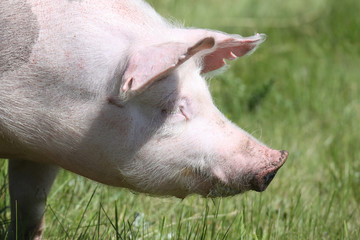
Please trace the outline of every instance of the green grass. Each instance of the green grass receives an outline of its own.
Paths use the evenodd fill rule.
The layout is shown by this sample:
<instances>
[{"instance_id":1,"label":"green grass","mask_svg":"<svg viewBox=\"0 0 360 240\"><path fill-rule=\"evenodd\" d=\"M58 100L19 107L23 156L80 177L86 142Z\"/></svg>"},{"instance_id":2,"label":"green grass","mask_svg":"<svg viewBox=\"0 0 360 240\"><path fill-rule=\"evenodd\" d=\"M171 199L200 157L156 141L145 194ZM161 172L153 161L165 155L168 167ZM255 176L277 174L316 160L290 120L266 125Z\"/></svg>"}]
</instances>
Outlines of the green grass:
<instances>
[{"instance_id":1,"label":"green grass","mask_svg":"<svg viewBox=\"0 0 360 240\"><path fill-rule=\"evenodd\" d=\"M60 173L49 197L46 215L47 223L45 239L360 239L360 17L360 2L356 0L337 1L333 0L270 1L262 0L200 0L196 1L152 0L152 4L163 15L185 21L185 25L217 29L246 36L260 31L268 35L267 41L252 55L232 63L230 69L211 80L210 85L215 101L221 110L233 121L272 147L287 149L291 156L267 190L262 193L249 192L235 197L211 200L192 195L183 201L173 198L155 198L121 189L110 188L64 171ZM8 202L6 161L0 161L0 238L6 234L6 225L10 216Z\"/></svg>"}]
</instances>

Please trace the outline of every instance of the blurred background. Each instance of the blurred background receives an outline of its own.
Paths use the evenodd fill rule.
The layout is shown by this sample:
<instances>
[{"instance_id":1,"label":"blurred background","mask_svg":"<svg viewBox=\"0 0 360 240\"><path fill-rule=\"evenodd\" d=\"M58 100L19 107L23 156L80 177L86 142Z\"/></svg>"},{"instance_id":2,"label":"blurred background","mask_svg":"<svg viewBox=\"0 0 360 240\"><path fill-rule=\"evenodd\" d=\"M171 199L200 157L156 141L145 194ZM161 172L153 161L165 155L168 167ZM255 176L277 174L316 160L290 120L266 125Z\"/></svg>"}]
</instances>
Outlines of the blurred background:
<instances>
[{"instance_id":1,"label":"blurred background","mask_svg":"<svg viewBox=\"0 0 360 240\"><path fill-rule=\"evenodd\" d=\"M45 239L360 239L360 16L360 0L294 0L290 1L272 0L196 0L150 0L150 4L163 16L188 26L214 29L246 36L259 32L267 34L267 39L253 55L231 62L228 70L208 82L217 106L227 117L260 140L273 148L288 150L291 156L264 193L249 192L235 197L211 200L192 195L183 201L173 198L155 198L121 189L107 187L64 171L60 173L49 197L46 215L47 221ZM0 238L6 234L6 225L9 220L6 161L0 161Z\"/></svg>"}]
</instances>

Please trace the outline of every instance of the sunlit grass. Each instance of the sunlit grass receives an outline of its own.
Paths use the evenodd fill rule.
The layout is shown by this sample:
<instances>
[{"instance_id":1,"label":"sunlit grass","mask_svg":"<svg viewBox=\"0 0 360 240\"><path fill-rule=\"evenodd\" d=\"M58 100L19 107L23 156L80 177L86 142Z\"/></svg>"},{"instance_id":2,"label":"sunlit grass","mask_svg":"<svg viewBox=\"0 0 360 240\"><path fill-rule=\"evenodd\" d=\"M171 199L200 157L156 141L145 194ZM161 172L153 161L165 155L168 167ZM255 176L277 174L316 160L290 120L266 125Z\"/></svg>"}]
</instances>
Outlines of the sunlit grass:
<instances>
[{"instance_id":1,"label":"sunlit grass","mask_svg":"<svg viewBox=\"0 0 360 240\"><path fill-rule=\"evenodd\" d=\"M195 196L191 196L182 201L174 198L155 198L140 194L134 194L127 190L107 187L63 171L59 175L48 199L46 239L360 239L360 59L360 17L360 3L354 0L340 1L330 0L301 1L229 0L193 1L151 0L152 5L165 16L174 16L188 26L211 28L244 35L263 32L268 35L267 41L252 55L232 63L230 69L211 80L209 84L218 107L233 121L271 147L288 150L291 156L267 190L261 194L253 192L230 198L210 200ZM0 220L0 238L6 234L6 224L10 216L6 188L6 161L0 161Z\"/></svg>"}]
</instances>

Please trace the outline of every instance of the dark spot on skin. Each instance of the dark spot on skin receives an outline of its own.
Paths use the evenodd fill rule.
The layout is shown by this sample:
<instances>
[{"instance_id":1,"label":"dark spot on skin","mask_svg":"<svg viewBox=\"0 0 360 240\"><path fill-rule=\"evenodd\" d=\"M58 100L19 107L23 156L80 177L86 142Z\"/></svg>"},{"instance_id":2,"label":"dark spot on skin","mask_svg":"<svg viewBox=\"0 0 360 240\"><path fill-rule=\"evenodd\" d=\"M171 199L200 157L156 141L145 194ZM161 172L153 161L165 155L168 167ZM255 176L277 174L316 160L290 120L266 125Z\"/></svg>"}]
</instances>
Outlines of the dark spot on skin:
<instances>
[{"instance_id":1,"label":"dark spot on skin","mask_svg":"<svg viewBox=\"0 0 360 240\"><path fill-rule=\"evenodd\" d=\"M30 6L24 1L2 0L0 3L0 27L1 31L0 35L0 73L3 73L7 71L12 71L27 63L35 43L38 38L39 32L39 26L36 17L33 13Z\"/></svg>"},{"instance_id":2,"label":"dark spot on skin","mask_svg":"<svg viewBox=\"0 0 360 240\"><path fill-rule=\"evenodd\" d=\"M225 121L221 120L223 119L218 119L216 122L217 125L221 128L225 128L226 124Z\"/></svg>"}]
</instances>

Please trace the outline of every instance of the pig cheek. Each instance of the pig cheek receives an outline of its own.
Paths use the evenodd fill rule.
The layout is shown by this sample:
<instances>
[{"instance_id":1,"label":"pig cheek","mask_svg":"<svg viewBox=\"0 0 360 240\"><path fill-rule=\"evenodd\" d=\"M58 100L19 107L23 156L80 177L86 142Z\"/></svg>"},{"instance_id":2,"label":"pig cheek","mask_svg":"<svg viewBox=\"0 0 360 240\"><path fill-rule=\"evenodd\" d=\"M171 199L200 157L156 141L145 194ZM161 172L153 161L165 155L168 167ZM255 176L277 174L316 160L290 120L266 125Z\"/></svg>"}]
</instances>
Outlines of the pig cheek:
<instances>
[{"instance_id":1,"label":"pig cheek","mask_svg":"<svg viewBox=\"0 0 360 240\"><path fill-rule=\"evenodd\" d=\"M209 164L211 173L216 179L224 184L240 184L245 181L243 178L247 179L249 174L254 166L251 165L255 162L249 152L249 147L247 141L240 141L243 139L237 135L241 133L237 128L233 129L230 123L226 123L226 120L221 119L217 119L210 123L208 129L200 126L194 128L199 129L197 134L200 138L198 141L202 143L203 147L203 152L211 156L207 164ZM248 138L245 135L243 138Z\"/></svg>"},{"instance_id":2,"label":"pig cheek","mask_svg":"<svg viewBox=\"0 0 360 240\"><path fill-rule=\"evenodd\" d=\"M156 134L147 139L144 135L144 141L138 141L134 144L137 146L134 152L132 159L123 167L122 171L129 181L130 181L140 189L145 192L156 193L169 191L173 188L175 188L174 180L179 170L178 164L179 156L174 150L171 145L177 143L174 141L163 137L159 138Z\"/></svg>"},{"instance_id":3,"label":"pig cheek","mask_svg":"<svg viewBox=\"0 0 360 240\"><path fill-rule=\"evenodd\" d=\"M136 129L134 126L136 122L131 114L118 109L118 108L111 105L102 108L97 117L94 121L95 122L93 128L92 141L99 141L96 139L103 139L98 144L102 146L103 150L110 154L109 158L117 168L121 169L122 167L130 162L133 157L137 147L143 143L139 142L143 139L136 136Z\"/></svg>"},{"instance_id":4,"label":"pig cheek","mask_svg":"<svg viewBox=\"0 0 360 240\"><path fill-rule=\"evenodd\" d=\"M179 197L184 196L192 192L198 192L195 186L195 177L191 171L186 171L192 164L188 161L192 158L188 150L191 146L186 146L179 138L166 138L156 139L156 138L146 144L147 146L137 153L135 161L137 162L136 166L138 169L137 174L144 176L137 180L139 185L141 188L155 192L165 194L170 194L170 193Z\"/></svg>"}]
</instances>

